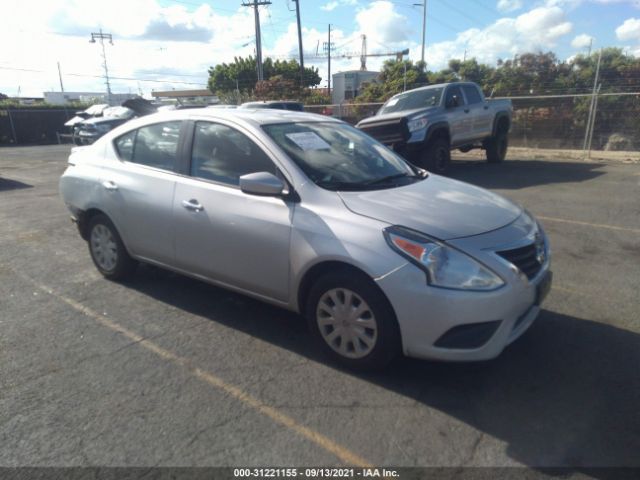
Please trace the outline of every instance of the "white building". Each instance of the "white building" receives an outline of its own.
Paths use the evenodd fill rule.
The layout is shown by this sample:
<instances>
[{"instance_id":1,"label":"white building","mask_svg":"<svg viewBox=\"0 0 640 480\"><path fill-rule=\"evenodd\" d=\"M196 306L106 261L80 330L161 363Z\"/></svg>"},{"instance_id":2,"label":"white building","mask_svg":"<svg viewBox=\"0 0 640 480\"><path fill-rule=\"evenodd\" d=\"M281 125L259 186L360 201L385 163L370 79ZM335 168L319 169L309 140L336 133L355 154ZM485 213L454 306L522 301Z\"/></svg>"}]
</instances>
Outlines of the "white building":
<instances>
[{"instance_id":1,"label":"white building","mask_svg":"<svg viewBox=\"0 0 640 480\"><path fill-rule=\"evenodd\" d=\"M106 92L57 92L54 91L50 92L44 92L44 99L46 103L57 105L63 105L75 101L91 103L108 103L107 95ZM137 97L139 95L132 93L112 93L111 98L112 98L111 103L114 105L119 105L123 102L128 99Z\"/></svg>"},{"instance_id":2,"label":"white building","mask_svg":"<svg viewBox=\"0 0 640 480\"><path fill-rule=\"evenodd\" d=\"M357 70L341 72L332 75L332 103L337 104L344 102L349 102L354 98L358 96L362 83L375 80L378 76L380 72Z\"/></svg>"}]
</instances>

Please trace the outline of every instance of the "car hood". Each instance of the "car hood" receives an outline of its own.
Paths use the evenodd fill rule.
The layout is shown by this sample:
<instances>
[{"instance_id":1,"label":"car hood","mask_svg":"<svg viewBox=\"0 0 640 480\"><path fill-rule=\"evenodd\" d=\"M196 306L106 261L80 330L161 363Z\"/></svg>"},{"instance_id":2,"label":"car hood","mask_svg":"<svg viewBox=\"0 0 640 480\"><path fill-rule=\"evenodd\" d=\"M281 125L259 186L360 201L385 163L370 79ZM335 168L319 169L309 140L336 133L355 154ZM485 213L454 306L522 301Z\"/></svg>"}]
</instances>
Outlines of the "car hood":
<instances>
[{"instance_id":1,"label":"car hood","mask_svg":"<svg viewBox=\"0 0 640 480\"><path fill-rule=\"evenodd\" d=\"M112 117L93 117L82 121L84 122L78 122L82 125L92 125L109 124L113 123L114 124L118 124L123 123L130 120L126 118Z\"/></svg>"},{"instance_id":2,"label":"car hood","mask_svg":"<svg viewBox=\"0 0 640 480\"><path fill-rule=\"evenodd\" d=\"M404 118L410 118L435 112L438 108L436 105L431 107L414 109L410 110L404 110L382 114L377 114L362 120L355 126L360 127L369 124L382 123L388 121L398 120Z\"/></svg>"},{"instance_id":3,"label":"car hood","mask_svg":"<svg viewBox=\"0 0 640 480\"><path fill-rule=\"evenodd\" d=\"M522 212L521 207L498 195L481 188L462 182L431 174L424 180L405 186L388 189L360 192L338 192L346 207L354 213L373 218L394 225L400 225L413 229L441 240L447 240L480 234L503 227L518 218Z\"/></svg>"}]
</instances>

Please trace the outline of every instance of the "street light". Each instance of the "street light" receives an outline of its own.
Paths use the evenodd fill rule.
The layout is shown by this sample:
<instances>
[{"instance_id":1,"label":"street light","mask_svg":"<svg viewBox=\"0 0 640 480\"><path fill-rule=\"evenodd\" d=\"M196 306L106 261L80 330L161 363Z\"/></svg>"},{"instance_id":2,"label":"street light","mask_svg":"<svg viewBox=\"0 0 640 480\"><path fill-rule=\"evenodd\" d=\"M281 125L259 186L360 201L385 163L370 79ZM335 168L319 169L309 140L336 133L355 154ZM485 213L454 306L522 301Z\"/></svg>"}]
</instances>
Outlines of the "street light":
<instances>
[{"instance_id":1,"label":"street light","mask_svg":"<svg viewBox=\"0 0 640 480\"><path fill-rule=\"evenodd\" d=\"M108 70L106 53L104 44L104 40L108 40L111 45L113 45L113 39L111 34L107 33L103 33L101 29L98 33L91 33L91 39L88 43L96 43L96 39L99 40L102 48L103 66L104 70L108 104L111 105L112 101L112 95L109 78Z\"/></svg>"}]
</instances>

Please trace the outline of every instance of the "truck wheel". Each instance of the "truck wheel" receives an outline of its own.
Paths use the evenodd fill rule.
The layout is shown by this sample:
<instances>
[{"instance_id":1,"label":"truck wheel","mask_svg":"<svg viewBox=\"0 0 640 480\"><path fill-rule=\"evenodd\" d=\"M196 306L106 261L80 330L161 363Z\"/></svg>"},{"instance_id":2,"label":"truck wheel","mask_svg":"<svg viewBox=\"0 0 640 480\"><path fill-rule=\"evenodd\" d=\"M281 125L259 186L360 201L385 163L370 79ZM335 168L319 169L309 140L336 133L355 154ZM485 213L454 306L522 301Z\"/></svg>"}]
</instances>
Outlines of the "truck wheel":
<instances>
[{"instance_id":1,"label":"truck wheel","mask_svg":"<svg viewBox=\"0 0 640 480\"><path fill-rule=\"evenodd\" d=\"M508 137L506 132L502 131L498 131L495 136L488 139L485 143L486 158L489 163L501 163L505 159L508 147Z\"/></svg>"},{"instance_id":2,"label":"truck wheel","mask_svg":"<svg viewBox=\"0 0 640 480\"><path fill-rule=\"evenodd\" d=\"M449 142L444 138L440 137L429 142L429 143L422 153L419 162L419 166L423 167L429 171L437 174L441 174L445 172L450 162L450 149Z\"/></svg>"}]
</instances>

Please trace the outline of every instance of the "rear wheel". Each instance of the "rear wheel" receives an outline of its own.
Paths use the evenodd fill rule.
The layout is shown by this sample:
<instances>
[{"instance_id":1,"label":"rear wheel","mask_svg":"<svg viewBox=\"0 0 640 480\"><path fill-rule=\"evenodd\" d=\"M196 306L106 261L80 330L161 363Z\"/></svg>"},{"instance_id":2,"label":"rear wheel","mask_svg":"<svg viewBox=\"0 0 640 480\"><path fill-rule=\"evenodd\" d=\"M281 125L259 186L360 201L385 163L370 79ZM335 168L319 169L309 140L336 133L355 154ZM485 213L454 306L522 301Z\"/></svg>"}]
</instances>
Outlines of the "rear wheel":
<instances>
[{"instance_id":1,"label":"rear wheel","mask_svg":"<svg viewBox=\"0 0 640 480\"><path fill-rule=\"evenodd\" d=\"M137 264L129 255L115 227L106 215L99 214L90 219L88 227L88 241L91 257L96 267L103 276L112 280L121 280L126 278L134 272Z\"/></svg>"},{"instance_id":2,"label":"rear wheel","mask_svg":"<svg viewBox=\"0 0 640 480\"><path fill-rule=\"evenodd\" d=\"M371 281L368 277L352 272L346 271L327 274L319 279L311 289L306 307L306 314L310 329L323 350L329 356L341 364L354 369L365 370L382 368L400 353L400 335L393 310L382 293Z\"/></svg>"},{"instance_id":3,"label":"rear wheel","mask_svg":"<svg viewBox=\"0 0 640 480\"><path fill-rule=\"evenodd\" d=\"M450 148L449 143L446 138L439 137L430 141L427 146L423 151L419 160L419 166L420 166L434 173L441 174L446 171L450 162Z\"/></svg>"},{"instance_id":4,"label":"rear wheel","mask_svg":"<svg viewBox=\"0 0 640 480\"><path fill-rule=\"evenodd\" d=\"M485 143L486 158L489 163L501 163L505 159L508 147L508 139L507 132L502 129L496 133L496 135L488 139Z\"/></svg>"}]
</instances>

